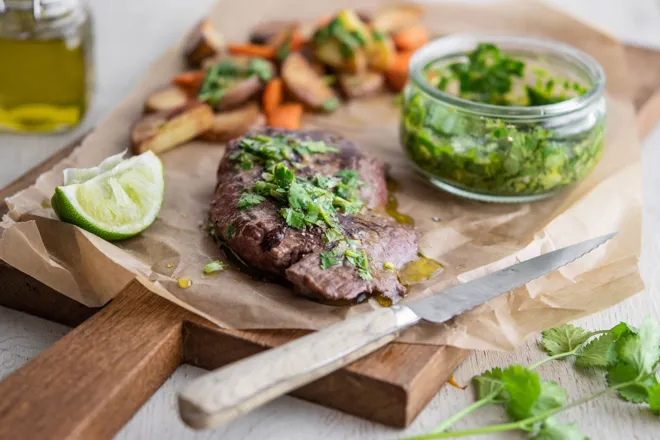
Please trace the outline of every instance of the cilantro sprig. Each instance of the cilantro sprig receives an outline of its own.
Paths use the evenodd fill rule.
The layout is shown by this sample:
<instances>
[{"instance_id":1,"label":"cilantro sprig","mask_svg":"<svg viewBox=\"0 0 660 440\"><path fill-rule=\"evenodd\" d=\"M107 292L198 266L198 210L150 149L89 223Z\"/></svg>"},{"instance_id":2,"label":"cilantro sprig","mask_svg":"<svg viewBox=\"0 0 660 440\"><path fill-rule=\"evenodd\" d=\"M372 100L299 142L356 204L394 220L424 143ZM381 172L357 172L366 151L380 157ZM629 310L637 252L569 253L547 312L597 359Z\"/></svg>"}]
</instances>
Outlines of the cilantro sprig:
<instances>
[{"instance_id":1,"label":"cilantro sprig","mask_svg":"<svg viewBox=\"0 0 660 440\"><path fill-rule=\"evenodd\" d=\"M608 330L590 332L582 328L567 324L542 332L541 346L549 356L530 366L513 365L503 369L495 368L473 378L472 382L475 389L476 402L460 411L440 424L432 433L408 439L426 440L462 437L498 432L521 430L528 432L531 440L583 440L588 439L574 423L560 423L554 417L559 413L611 393L616 393L623 399L633 403L648 403L651 412L660 416L660 386L656 376L660 361L660 323L648 317L638 330L623 322ZM575 368L593 368L606 372L607 387L600 392L569 402L567 393L557 383L541 379L535 369L549 361L575 359ZM482 407L494 404L504 406L511 422L502 424L451 432L446 431L461 419Z\"/></svg>"}]
</instances>

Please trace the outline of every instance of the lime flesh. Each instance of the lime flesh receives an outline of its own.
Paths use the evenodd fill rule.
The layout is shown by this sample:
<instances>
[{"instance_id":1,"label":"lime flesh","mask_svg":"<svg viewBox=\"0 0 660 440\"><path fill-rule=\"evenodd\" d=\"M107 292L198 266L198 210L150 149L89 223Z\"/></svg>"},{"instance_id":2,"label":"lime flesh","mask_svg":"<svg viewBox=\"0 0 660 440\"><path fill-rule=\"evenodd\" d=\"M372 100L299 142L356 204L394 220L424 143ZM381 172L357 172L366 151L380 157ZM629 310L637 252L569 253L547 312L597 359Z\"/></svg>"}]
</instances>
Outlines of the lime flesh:
<instances>
[{"instance_id":1,"label":"lime flesh","mask_svg":"<svg viewBox=\"0 0 660 440\"><path fill-rule=\"evenodd\" d=\"M51 201L52 207L61 220L78 226L106 240L118 240L132 237L142 232L154 222L162 206L164 195L164 181L162 161L150 151L139 156L135 156L119 163L109 170L101 173L84 182L57 187Z\"/></svg>"}]
</instances>

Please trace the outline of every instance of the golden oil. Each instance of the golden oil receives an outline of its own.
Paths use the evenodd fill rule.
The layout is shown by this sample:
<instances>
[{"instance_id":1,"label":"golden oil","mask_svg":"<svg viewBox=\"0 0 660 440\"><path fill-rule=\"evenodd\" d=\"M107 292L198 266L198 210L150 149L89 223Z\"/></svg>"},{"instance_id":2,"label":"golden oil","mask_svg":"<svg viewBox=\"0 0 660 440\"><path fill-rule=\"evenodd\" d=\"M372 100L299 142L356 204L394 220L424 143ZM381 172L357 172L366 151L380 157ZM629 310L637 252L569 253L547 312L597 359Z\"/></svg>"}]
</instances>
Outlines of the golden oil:
<instances>
[{"instance_id":1,"label":"golden oil","mask_svg":"<svg viewBox=\"0 0 660 440\"><path fill-rule=\"evenodd\" d=\"M27 7L34 2L4 0L7 9L0 16L0 131L25 133L65 131L74 127L81 122L88 107L92 86L91 24L87 13L76 0L37 0L46 3L37 12Z\"/></svg>"}]
</instances>

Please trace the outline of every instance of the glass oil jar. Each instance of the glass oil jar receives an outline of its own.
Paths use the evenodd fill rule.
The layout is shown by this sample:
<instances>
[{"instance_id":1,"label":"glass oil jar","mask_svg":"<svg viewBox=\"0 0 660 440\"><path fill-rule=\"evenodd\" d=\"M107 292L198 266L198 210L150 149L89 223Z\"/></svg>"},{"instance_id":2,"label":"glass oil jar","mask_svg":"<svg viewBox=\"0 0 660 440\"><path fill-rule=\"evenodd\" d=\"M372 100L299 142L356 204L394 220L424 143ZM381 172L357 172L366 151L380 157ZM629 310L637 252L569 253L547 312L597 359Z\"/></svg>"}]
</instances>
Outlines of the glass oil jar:
<instances>
[{"instance_id":1,"label":"glass oil jar","mask_svg":"<svg viewBox=\"0 0 660 440\"><path fill-rule=\"evenodd\" d=\"M92 54L92 24L87 8L78 0L0 0L0 132L29 133L50 133L66 131L75 127L81 122L88 108L93 87Z\"/></svg>"}]
</instances>

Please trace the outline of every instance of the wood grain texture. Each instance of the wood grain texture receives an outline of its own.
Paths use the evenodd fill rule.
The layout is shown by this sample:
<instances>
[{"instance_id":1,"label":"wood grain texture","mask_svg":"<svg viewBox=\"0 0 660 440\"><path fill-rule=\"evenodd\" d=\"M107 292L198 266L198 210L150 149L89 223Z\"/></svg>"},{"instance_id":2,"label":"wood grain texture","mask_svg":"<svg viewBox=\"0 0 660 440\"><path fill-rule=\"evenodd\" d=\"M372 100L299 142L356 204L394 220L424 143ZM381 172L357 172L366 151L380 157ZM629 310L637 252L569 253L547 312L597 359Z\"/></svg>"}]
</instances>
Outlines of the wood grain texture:
<instances>
[{"instance_id":1,"label":"wood grain texture","mask_svg":"<svg viewBox=\"0 0 660 440\"><path fill-rule=\"evenodd\" d=\"M182 359L181 332L182 317L188 312L151 293L136 281L106 307L72 331L54 345L0 383L0 438L33 439L76 439L111 438L162 384L180 364Z\"/></svg>"},{"instance_id":2,"label":"wood grain texture","mask_svg":"<svg viewBox=\"0 0 660 440\"><path fill-rule=\"evenodd\" d=\"M295 338L301 332L245 332L222 330L138 288L138 293L127 291L55 345L0 383L0 439L11 433L11 438L110 438L173 371L184 356L187 362L213 368ZM297 390L294 395L396 427L407 426L436 393L454 369L467 355L465 351L443 347L416 346L393 343L344 369ZM1 304L73 325L95 311L81 309L64 296L55 294L40 283L4 265L0 265L0 297ZM660 100L653 97L654 80L660 77L654 63L647 60L652 72L648 74L634 73L641 81L635 92L635 107L651 122L660 111ZM31 171L0 192L2 198L30 185L42 171L67 154L69 150L51 161L44 162L41 170ZM26 392L36 383L46 384L39 394ZM45 297L49 307L39 304ZM633 50L631 57L639 56L639 51ZM660 60L660 55L654 52L654 59ZM0 214L7 208L0 205Z\"/></svg>"}]
</instances>

